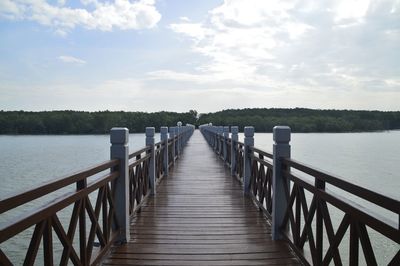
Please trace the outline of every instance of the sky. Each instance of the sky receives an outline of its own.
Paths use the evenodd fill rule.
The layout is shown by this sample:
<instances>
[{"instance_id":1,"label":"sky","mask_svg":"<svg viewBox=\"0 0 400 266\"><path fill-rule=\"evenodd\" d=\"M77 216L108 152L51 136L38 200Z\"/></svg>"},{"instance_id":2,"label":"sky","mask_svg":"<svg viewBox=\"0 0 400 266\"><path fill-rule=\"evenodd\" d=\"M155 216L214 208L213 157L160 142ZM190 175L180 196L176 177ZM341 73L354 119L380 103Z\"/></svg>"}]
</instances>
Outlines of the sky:
<instances>
[{"instance_id":1,"label":"sky","mask_svg":"<svg viewBox=\"0 0 400 266\"><path fill-rule=\"evenodd\" d=\"M201 113L234 108L288 108L301 107L319 109L400 110L400 0L287 0L227 0L223 1L205 0L50 0L0 0L0 110L84 110L88 111L113 110L154 112L163 110L183 112L194 109Z\"/></svg>"}]
</instances>

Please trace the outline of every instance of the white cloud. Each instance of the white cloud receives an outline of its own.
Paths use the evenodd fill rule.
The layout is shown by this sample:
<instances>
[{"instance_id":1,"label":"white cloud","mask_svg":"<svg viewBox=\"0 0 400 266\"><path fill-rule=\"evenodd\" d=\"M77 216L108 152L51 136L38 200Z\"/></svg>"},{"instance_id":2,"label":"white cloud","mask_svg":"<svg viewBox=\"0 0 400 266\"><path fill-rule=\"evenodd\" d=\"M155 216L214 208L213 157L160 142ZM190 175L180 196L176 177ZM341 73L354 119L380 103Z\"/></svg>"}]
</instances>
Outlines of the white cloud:
<instances>
[{"instance_id":1,"label":"white cloud","mask_svg":"<svg viewBox=\"0 0 400 266\"><path fill-rule=\"evenodd\" d=\"M188 17L184 16L183 16L179 18L180 20L185 22L189 22L190 20Z\"/></svg>"},{"instance_id":2,"label":"white cloud","mask_svg":"<svg viewBox=\"0 0 400 266\"><path fill-rule=\"evenodd\" d=\"M66 63L82 64L86 64L86 61L83 60L75 57L63 55L61 56L59 56L58 59L63 62Z\"/></svg>"},{"instance_id":3,"label":"white cloud","mask_svg":"<svg viewBox=\"0 0 400 266\"><path fill-rule=\"evenodd\" d=\"M370 0L354 0L350 1L339 1L337 6L335 8L336 17L335 15L335 21L339 21L348 19L357 20L363 18L366 14L368 10L370 4Z\"/></svg>"},{"instance_id":4,"label":"white cloud","mask_svg":"<svg viewBox=\"0 0 400 266\"><path fill-rule=\"evenodd\" d=\"M208 84L214 83L219 85L222 80L231 86L259 90L293 91L302 91L311 97L311 91L321 93L345 91L360 95L360 99L365 98L361 93L373 91L400 93L400 85L396 82L400 73L400 53L398 47L400 40L400 1L375 0L361 0L351 1L343 0L327 1L305 0L267 1L251 0L247 1L233 0L225 0L223 4L209 11L207 20L197 22L178 22L170 25L170 29L179 34L192 40L192 51L209 59L194 68L183 73L164 69L149 74L154 79L201 83L204 78Z\"/></svg>"},{"instance_id":5,"label":"white cloud","mask_svg":"<svg viewBox=\"0 0 400 266\"><path fill-rule=\"evenodd\" d=\"M114 29L120 29L124 30L131 29L146 29L155 27L161 18L161 14L157 11L154 0L140 0L136 1L122 0L106 1L102 2L95 0L83 0L81 1L85 8L72 8L67 6L65 1L58 1L58 4L54 5L44 0L2 0L0 3L0 17L15 20L25 20L34 21L42 25L52 27L59 33L65 34L76 27L81 26L88 29L96 29L104 31L110 31Z\"/></svg>"},{"instance_id":6,"label":"white cloud","mask_svg":"<svg viewBox=\"0 0 400 266\"><path fill-rule=\"evenodd\" d=\"M171 24L170 27L172 30L178 33L182 33L190 37L195 40L201 40L206 37L207 33L210 34L214 31L211 30L203 27L204 26L200 23L180 23L178 24Z\"/></svg>"},{"instance_id":7,"label":"white cloud","mask_svg":"<svg viewBox=\"0 0 400 266\"><path fill-rule=\"evenodd\" d=\"M80 82L72 83L61 82L42 85L30 83L29 90L24 87L5 83L0 83L0 104L4 110L19 110L22 105L24 109L36 111L43 110L67 109L93 111L102 110L151 111L169 110L174 111L186 111L193 109L203 112L217 111L230 108L263 107L293 107L297 106L313 108L321 108L321 103L326 108L341 108L394 110L398 110L398 93L394 91L383 92L377 91L368 91L362 94L358 90L338 91L330 90L325 93L307 88L293 90L286 88L279 90L250 90L246 87L239 86L235 87L231 84L225 87L220 83L217 87L210 83L199 89L192 84L185 83L181 86L174 84L170 87L165 82L153 83L142 79L127 78L123 79L111 79L89 85L85 85ZM400 80L387 82L396 83ZM86 99L91 99L90 105Z\"/></svg>"}]
</instances>

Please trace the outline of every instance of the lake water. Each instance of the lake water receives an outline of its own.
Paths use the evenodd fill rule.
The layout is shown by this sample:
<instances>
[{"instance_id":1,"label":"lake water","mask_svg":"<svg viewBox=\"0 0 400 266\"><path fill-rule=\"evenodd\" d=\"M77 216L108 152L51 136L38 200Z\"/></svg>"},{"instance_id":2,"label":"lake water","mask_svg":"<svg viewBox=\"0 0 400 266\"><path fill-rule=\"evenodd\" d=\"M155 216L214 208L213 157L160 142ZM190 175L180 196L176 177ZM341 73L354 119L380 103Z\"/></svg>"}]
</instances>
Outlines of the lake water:
<instances>
[{"instance_id":1,"label":"lake water","mask_svg":"<svg viewBox=\"0 0 400 266\"><path fill-rule=\"evenodd\" d=\"M295 133L291 135L291 157L297 160L317 168L324 170L351 182L376 191L400 200L400 131L387 131L383 132L353 133ZM255 133L255 147L272 153L273 138L272 134L264 133Z\"/></svg>"},{"instance_id":2,"label":"lake water","mask_svg":"<svg viewBox=\"0 0 400 266\"><path fill-rule=\"evenodd\" d=\"M292 134L291 146L292 150L292 158L340 176L349 181L374 190L400 200L400 131L389 131L387 132L359 133L341 133L337 134L323 133ZM109 135L86 135L84 136L0 136L0 198L4 198L8 194L38 185L45 181L60 177L109 159ZM272 134L264 133L255 133L255 147L268 151L272 151ZM1 248L14 253L16 262L21 255L17 250L24 250L22 243L11 240L2 244ZM130 134L130 153L144 146L144 134ZM385 239L380 239L376 245L383 245L383 249L389 249L389 254L381 253L379 262L386 262L386 256L400 248L398 244L390 243L386 246ZM4 224L10 217L4 214L0 215L0 224ZM24 237L29 237L29 231ZM158 134L156 140L160 139Z\"/></svg>"}]
</instances>

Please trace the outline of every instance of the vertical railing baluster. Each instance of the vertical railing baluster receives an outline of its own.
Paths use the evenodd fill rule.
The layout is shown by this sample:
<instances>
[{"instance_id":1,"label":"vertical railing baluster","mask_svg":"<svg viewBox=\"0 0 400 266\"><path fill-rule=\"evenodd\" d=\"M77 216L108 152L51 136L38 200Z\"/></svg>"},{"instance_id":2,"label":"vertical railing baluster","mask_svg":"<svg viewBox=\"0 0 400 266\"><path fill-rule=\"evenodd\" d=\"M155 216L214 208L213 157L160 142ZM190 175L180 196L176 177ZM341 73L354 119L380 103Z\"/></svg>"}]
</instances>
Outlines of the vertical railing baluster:
<instances>
[{"instance_id":1,"label":"vertical railing baluster","mask_svg":"<svg viewBox=\"0 0 400 266\"><path fill-rule=\"evenodd\" d=\"M301 245L300 244L300 240L301 222L301 205L299 188L296 185L296 189L295 191L296 195L295 216L295 228L293 233L294 237L294 244L297 246Z\"/></svg>"},{"instance_id":2,"label":"vertical railing baluster","mask_svg":"<svg viewBox=\"0 0 400 266\"><path fill-rule=\"evenodd\" d=\"M223 129L223 159L226 164L228 160L228 144L227 140L229 137L229 126L224 126Z\"/></svg>"},{"instance_id":3,"label":"vertical railing baluster","mask_svg":"<svg viewBox=\"0 0 400 266\"><path fill-rule=\"evenodd\" d=\"M231 129L231 145L230 149L231 155L231 175L234 176L236 175L237 161L237 153L236 151L238 147L237 140L238 142L238 127L236 126L232 126Z\"/></svg>"},{"instance_id":4,"label":"vertical railing baluster","mask_svg":"<svg viewBox=\"0 0 400 266\"><path fill-rule=\"evenodd\" d=\"M108 203L107 199L108 193L108 184L105 184L105 187L102 202L102 227L104 236L107 243L109 242L109 239L110 235L108 231ZM128 199L129 201L129 196ZM129 182L128 183L129 185ZM129 204L128 205L129 207Z\"/></svg>"},{"instance_id":5,"label":"vertical railing baluster","mask_svg":"<svg viewBox=\"0 0 400 266\"><path fill-rule=\"evenodd\" d=\"M178 122L177 125L176 130L177 128L177 137L178 135L177 144L177 150L176 154L178 158L180 157L181 149L181 130L182 122Z\"/></svg>"},{"instance_id":6,"label":"vertical railing baluster","mask_svg":"<svg viewBox=\"0 0 400 266\"><path fill-rule=\"evenodd\" d=\"M351 219L350 226L350 236L349 255L349 265L354 266L360 265L359 264L359 242L357 230L356 225L357 227L356 221L353 219Z\"/></svg>"},{"instance_id":7,"label":"vertical railing baluster","mask_svg":"<svg viewBox=\"0 0 400 266\"><path fill-rule=\"evenodd\" d=\"M87 198L85 197L81 199L81 206L79 214L79 239L80 255L80 259L83 264L86 265L88 261L86 250L86 206L86 202ZM77 182L77 190L81 190L86 188L87 186L87 181L88 180L84 179Z\"/></svg>"},{"instance_id":8,"label":"vertical railing baluster","mask_svg":"<svg viewBox=\"0 0 400 266\"><path fill-rule=\"evenodd\" d=\"M323 219L321 205L321 200L317 196L316 201L316 248L317 256L316 260L319 265L322 263L323 255ZM321 190L325 190L325 182L321 180L317 179L315 181L315 186L316 188Z\"/></svg>"},{"instance_id":9,"label":"vertical railing baluster","mask_svg":"<svg viewBox=\"0 0 400 266\"><path fill-rule=\"evenodd\" d=\"M275 142L273 146L273 196L272 205L273 203L272 212L272 236L273 240L277 240L282 239L283 235L281 234L280 229L282 225L284 216L287 208L288 203L285 194L285 184L290 192L290 187L289 182L284 182L283 178L283 170L285 170L281 160L284 158L290 158L290 153L291 153L289 144L290 140L291 132L290 128L286 126L275 126L273 129L273 138Z\"/></svg>"},{"instance_id":10,"label":"vertical railing baluster","mask_svg":"<svg viewBox=\"0 0 400 266\"><path fill-rule=\"evenodd\" d=\"M44 265L47 266L53 266L54 261L53 258L53 246L52 227L52 222L51 218L48 218L46 221L45 228L43 234L43 243L44 261Z\"/></svg>"},{"instance_id":11,"label":"vertical railing baluster","mask_svg":"<svg viewBox=\"0 0 400 266\"><path fill-rule=\"evenodd\" d=\"M180 130L178 126L175 127L176 143L175 150L176 159L178 159L179 155L179 144L180 134Z\"/></svg>"},{"instance_id":12,"label":"vertical railing baluster","mask_svg":"<svg viewBox=\"0 0 400 266\"><path fill-rule=\"evenodd\" d=\"M156 185L155 164L155 145L154 147L155 141L154 137L155 133L155 128L153 127L146 127L146 138L145 143L148 148L149 146L150 151L148 151L148 154L150 154L150 158L148 168L148 175L151 194L151 195L155 195L156 191Z\"/></svg>"},{"instance_id":13,"label":"vertical railing baluster","mask_svg":"<svg viewBox=\"0 0 400 266\"><path fill-rule=\"evenodd\" d=\"M176 164L175 163L175 127L170 127L169 130L170 139L172 140L171 149L172 158L171 159L172 165Z\"/></svg>"},{"instance_id":14,"label":"vertical railing baluster","mask_svg":"<svg viewBox=\"0 0 400 266\"><path fill-rule=\"evenodd\" d=\"M244 128L244 136L245 134L244 143L244 163L243 186L245 196L250 194L250 181L252 164L251 163L251 153L250 148L254 146L254 127L250 126L248 126Z\"/></svg>"},{"instance_id":15,"label":"vertical railing baluster","mask_svg":"<svg viewBox=\"0 0 400 266\"><path fill-rule=\"evenodd\" d=\"M213 127L214 137L214 147L213 147L216 152L218 151L218 144L219 146L218 139L218 129L215 125L215 127Z\"/></svg>"},{"instance_id":16,"label":"vertical railing baluster","mask_svg":"<svg viewBox=\"0 0 400 266\"><path fill-rule=\"evenodd\" d=\"M169 172L168 163L169 165L168 154L168 127L161 127L160 132L160 138L162 142L162 145L164 145L163 154L163 166L162 164L164 176L168 176Z\"/></svg>"}]
</instances>

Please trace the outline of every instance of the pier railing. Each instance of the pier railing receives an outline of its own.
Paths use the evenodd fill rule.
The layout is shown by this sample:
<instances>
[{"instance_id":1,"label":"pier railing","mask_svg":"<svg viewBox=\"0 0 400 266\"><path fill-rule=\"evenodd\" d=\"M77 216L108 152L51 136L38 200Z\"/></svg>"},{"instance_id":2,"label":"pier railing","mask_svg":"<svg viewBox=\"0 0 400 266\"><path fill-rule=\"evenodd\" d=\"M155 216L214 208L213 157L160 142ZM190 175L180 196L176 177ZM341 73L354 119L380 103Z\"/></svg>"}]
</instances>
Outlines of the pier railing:
<instances>
[{"instance_id":1,"label":"pier railing","mask_svg":"<svg viewBox=\"0 0 400 266\"><path fill-rule=\"evenodd\" d=\"M177 127L170 127L168 137L168 127L161 127L161 141L155 144L154 137L155 128L146 128L146 138L145 147L130 154L128 144L129 133L127 128L111 128L111 159L82 171L71 175L48 182L23 192L8 196L0 200L0 215L16 211L21 213L0 227L0 245L21 234L30 235L28 239L22 239L18 241L29 241L28 247L23 258L14 258L4 249L0 248L0 265L11 265L15 263L19 265L35 265L43 263L45 265L66 265L70 263L77 265L92 265L97 264L113 243L123 243L129 240L129 217L139 210L145 198L156 193L156 186L174 164L194 130L194 126L190 125L182 126L180 122ZM40 261L38 258L40 250L42 252ZM33 206L27 211L28 205ZM45 205L39 200L46 201Z\"/></svg>"},{"instance_id":2,"label":"pier railing","mask_svg":"<svg viewBox=\"0 0 400 266\"><path fill-rule=\"evenodd\" d=\"M272 236L274 240L283 240L288 241L292 248L306 265L341 265L345 264L356 265L362 264L375 265L384 263L390 265L400 265L400 201L359 186L290 158L290 128L282 126L275 127L273 133L274 143L272 154L254 147L254 127L244 127L244 143L238 142L238 127L231 127L231 138L226 127L207 125L201 125L200 129L208 143L226 164L228 157L223 151L230 150L231 163L227 164L230 168L232 175L237 177L243 184L243 192L253 199L256 205L266 216L272 224ZM376 251L381 248L393 249L387 258L377 258ZM384 243L375 245L371 243L378 238L383 239ZM388 214L383 216L378 213Z\"/></svg>"}]
</instances>

